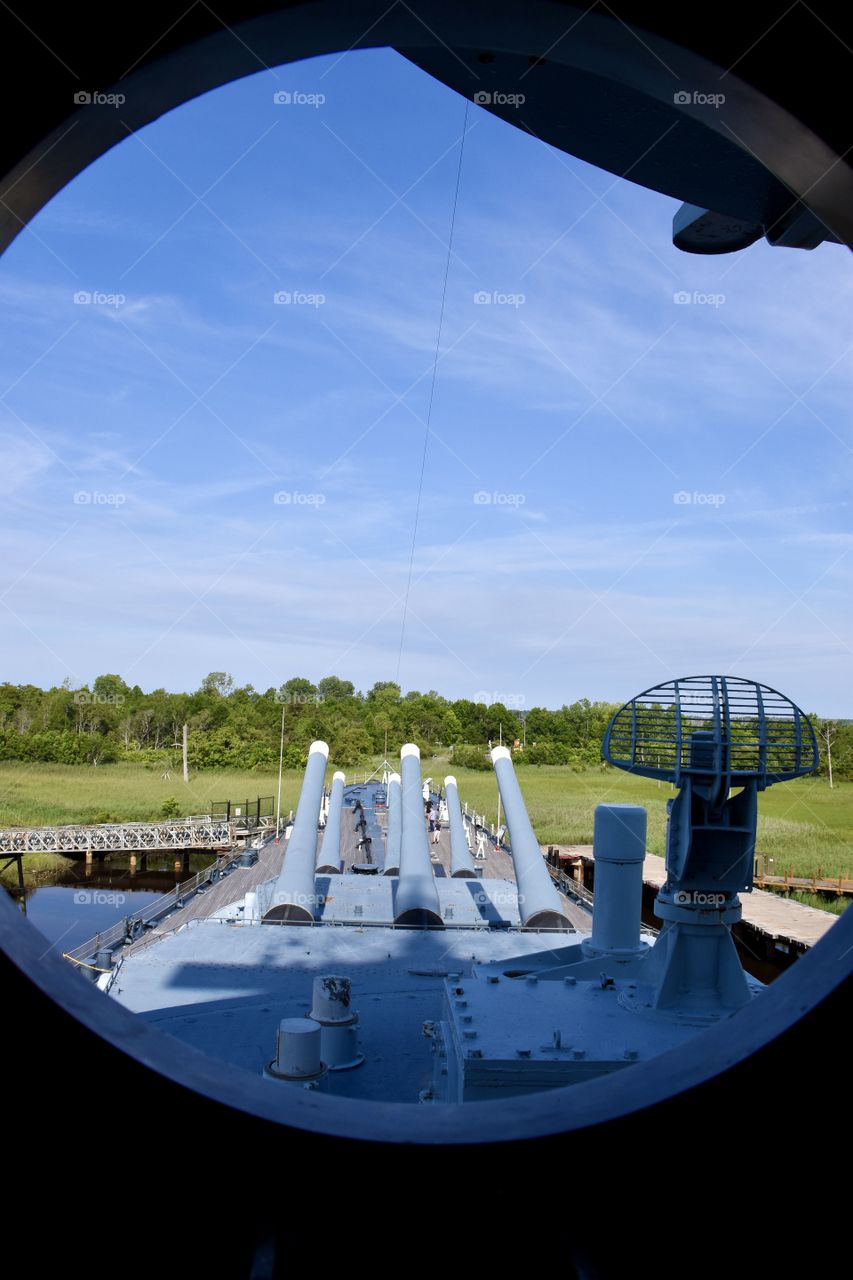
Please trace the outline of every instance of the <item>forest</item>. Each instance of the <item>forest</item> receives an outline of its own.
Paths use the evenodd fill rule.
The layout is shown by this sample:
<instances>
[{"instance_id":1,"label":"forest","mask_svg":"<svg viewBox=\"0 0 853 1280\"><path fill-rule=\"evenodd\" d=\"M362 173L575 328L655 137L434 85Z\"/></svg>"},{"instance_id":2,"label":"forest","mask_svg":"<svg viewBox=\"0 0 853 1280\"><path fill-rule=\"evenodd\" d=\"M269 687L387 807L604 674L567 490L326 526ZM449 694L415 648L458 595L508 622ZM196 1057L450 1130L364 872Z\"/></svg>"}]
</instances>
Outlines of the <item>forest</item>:
<instances>
[{"instance_id":1,"label":"forest","mask_svg":"<svg viewBox=\"0 0 853 1280\"><path fill-rule=\"evenodd\" d=\"M267 770L277 766L283 725L284 767L301 767L310 741L320 737L330 743L330 759L340 768L357 764L387 750L391 756L405 741L416 741L426 754L448 750L459 767L488 769L487 747L500 740L514 746L519 764L569 765L581 771L599 763L602 735L618 704L581 698L555 709L448 699L436 692L403 691L394 681L379 681L363 693L347 680L332 675L313 683L305 677L292 677L278 687L259 692L250 685L238 686L227 672L211 672L194 692L145 691L114 674L99 675L89 687L74 688L69 681L46 690L33 685L0 684L0 760L98 766L130 761L176 767L180 766L183 725L188 725L188 762L193 770L229 768ZM826 775L830 759L835 780L853 778L853 722L813 717L821 750L820 772Z\"/></svg>"}]
</instances>

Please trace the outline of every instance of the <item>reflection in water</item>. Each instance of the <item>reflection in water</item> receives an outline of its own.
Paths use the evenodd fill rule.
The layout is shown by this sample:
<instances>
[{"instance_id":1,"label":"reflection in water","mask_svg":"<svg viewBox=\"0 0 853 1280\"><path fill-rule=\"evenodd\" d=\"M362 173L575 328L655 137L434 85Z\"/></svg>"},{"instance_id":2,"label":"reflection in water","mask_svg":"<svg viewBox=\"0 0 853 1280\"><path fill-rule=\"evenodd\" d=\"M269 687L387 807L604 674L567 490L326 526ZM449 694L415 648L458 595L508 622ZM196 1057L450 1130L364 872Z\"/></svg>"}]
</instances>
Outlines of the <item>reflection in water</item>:
<instances>
[{"instance_id":1,"label":"reflection in water","mask_svg":"<svg viewBox=\"0 0 853 1280\"><path fill-rule=\"evenodd\" d=\"M63 867L46 883L43 877L39 886L27 889L25 899L27 917L49 942L65 950L80 944L151 903L209 865L216 855L202 854L186 855L180 850L177 855L167 852L137 854L135 868L131 868L131 854L114 855L87 865L82 860Z\"/></svg>"}]
</instances>

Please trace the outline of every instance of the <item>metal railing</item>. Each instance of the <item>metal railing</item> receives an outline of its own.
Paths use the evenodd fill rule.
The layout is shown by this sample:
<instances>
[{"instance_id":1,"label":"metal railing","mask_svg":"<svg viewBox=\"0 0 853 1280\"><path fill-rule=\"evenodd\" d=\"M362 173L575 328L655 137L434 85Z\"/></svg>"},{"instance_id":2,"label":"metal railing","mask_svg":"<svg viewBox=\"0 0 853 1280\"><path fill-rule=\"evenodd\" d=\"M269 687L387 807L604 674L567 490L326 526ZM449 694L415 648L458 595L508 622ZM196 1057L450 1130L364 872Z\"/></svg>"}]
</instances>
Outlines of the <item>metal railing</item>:
<instances>
[{"instance_id":1,"label":"metal railing","mask_svg":"<svg viewBox=\"0 0 853 1280\"><path fill-rule=\"evenodd\" d=\"M564 871L546 862L552 879L560 890L567 896L575 898L578 902L592 910L593 904L593 893L582 884Z\"/></svg>"},{"instance_id":2,"label":"metal railing","mask_svg":"<svg viewBox=\"0 0 853 1280\"><path fill-rule=\"evenodd\" d=\"M83 964L91 962L99 950L112 950L122 943L135 941L144 935L144 930L182 906L185 900L197 893L203 886L217 881L226 874L240 856L242 852L236 851L227 855L218 857L217 861L136 912L124 918L108 929L100 932L84 943L63 953L63 957L72 962Z\"/></svg>"}]
</instances>

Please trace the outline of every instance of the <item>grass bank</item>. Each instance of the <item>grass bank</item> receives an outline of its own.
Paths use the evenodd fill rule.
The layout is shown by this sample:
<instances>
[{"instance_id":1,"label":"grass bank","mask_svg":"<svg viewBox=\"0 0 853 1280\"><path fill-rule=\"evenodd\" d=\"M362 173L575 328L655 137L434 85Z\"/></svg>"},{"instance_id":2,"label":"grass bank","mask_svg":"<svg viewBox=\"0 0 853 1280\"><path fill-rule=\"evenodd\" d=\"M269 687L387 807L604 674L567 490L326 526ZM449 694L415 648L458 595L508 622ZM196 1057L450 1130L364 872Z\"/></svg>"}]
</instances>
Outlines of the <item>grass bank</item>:
<instances>
[{"instance_id":1,"label":"grass bank","mask_svg":"<svg viewBox=\"0 0 853 1280\"><path fill-rule=\"evenodd\" d=\"M91 766L28 765L0 763L0 827L117 820L149 820L158 816L163 803L174 796L182 815L207 813L214 801L229 799L234 802L276 794L276 772L213 771L194 774L185 787L178 773L164 779L159 769L130 764ZM791 868L794 875L832 877L853 870L853 783L842 783L831 790L824 779L805 779L772 787L760 797L758 850L775 859L780 874ZM518 775L535 830L542 843L591 843L595 805L606 802L642 804L649 811L649 851L663 854L667 800L673 793L671 788L612 769L597 768L578 773L565 766L519 767ZM497 820L497 788L492 773L455 768L462 799ZM282 808L285 813L296 805L302 772L288 769L284 778ZM451 770L446 756L423 760L423 773L438 782ZM365 776L363 768L348 771L348 780Z\"/></svg>"}]
</instances>

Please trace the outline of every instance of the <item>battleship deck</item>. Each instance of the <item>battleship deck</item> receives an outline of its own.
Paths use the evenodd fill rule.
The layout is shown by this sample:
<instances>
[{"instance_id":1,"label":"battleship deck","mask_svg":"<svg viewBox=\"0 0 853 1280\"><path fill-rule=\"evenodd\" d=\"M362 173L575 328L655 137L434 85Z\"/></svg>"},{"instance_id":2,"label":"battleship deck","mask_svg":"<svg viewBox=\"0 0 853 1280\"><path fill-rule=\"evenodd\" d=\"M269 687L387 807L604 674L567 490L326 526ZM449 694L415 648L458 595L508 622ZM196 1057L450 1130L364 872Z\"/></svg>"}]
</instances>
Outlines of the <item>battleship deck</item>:
<instances>
[{"instance_id":1,"label":"battleship deck","mask_svg":"<svg viewBox=\"0 0 853 1280\"><path fill-rule=\"evenodd\" d=\"M334 1093L343 1096L415 1102L432 1078L432 1052L422 1027L443 1017L444 981L452 974L464 980L479 963L500 963L549 951L553 963L579 939L577 934L548 935L519 930L409 929L344 925L323 928L227 924L207 920L195 923L130 958L126 952L109 994L151 1024L199 1050L258 1074L274 1055L277 1029L282 1017L304 1017L311 1005L313 978L327 973L346 974L352 981L354 1007L359 1016L359 1031L369 1062L359 1070L335 1072Z\"/></svg>"},{"instance_id":2,"label":"battleship deck","mask_svg":"<svg viewBox=\"0 0 853 1280\"><path fill-rule=\"evenodd\" d=\"M225 877L189 899L184 906L174 911L138 940L125 948L124 955L129 956L135 954L194 921L209 919L243 898L245 894L276 878L281 870L288 844L283 836L277 843L272 836L258 851L258 861L250 868L236 867ZM486 842L487 858L476 865L482 868L482 879L514 880L510 854ZM341 835L341 852L345 872L349 872L354 864L363 862L364 856L357 846L357 834L353 821L345 814ZM449 831L443 828L438 844L430 845L435 876L440 880L450 877L451 854ZM572 926L582 932L588 932L591 924L589 912L561 893L562 907Z\"/></svg>"}]
</instances>

